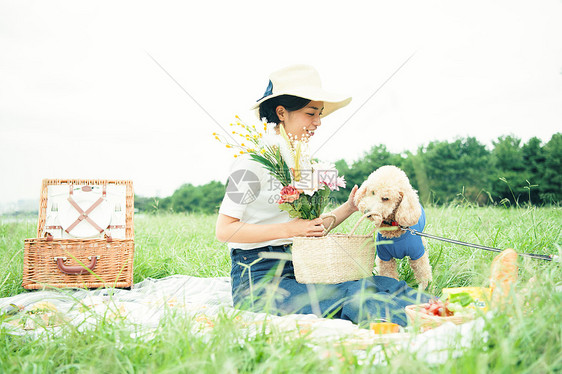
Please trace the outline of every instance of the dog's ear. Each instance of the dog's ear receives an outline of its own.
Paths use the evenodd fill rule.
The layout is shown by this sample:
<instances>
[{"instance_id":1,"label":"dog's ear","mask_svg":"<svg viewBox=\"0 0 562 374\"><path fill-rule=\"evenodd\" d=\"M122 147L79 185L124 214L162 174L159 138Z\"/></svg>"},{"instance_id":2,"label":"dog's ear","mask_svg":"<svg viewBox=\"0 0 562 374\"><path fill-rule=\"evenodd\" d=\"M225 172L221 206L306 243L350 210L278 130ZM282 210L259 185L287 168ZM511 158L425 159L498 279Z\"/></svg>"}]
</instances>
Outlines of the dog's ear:
<instances>
[{"instance_id":1,"label":"dog's ear","mask_svg":"<svg viewBox=\"0 0 562 374\"><path fill-rule=\"evenodd\" d=\"M402 200L396 212L395 217L398 224L402 226L409 227L415 225L418 221L421 215L421 208L417 194L413 189L414 188L409 187L404 191L399 193L402 195Z\"/></svg>"}]
</instances>

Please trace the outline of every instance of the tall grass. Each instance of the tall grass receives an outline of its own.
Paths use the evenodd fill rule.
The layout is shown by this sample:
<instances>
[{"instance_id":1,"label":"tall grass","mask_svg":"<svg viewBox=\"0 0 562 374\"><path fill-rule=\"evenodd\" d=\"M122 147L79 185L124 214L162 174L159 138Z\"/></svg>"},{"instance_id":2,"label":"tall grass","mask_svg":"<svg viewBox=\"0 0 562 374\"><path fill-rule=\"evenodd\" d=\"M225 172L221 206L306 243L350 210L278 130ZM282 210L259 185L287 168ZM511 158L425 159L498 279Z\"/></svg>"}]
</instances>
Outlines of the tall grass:
<instances>
[{"instance_id":1,"label":"tall grass","mask_svg":"<svg viewBox=\"0 0 562 374\"><path fill-rule=\"evenodd\" d=\"M206 277L228 276L230 272L230 259L228 250L224 244L217 241L214 237L216 216L212 215L192 214L167 214L135 217L135 244L134 281L138 282L148 277L159 278L175 274L185 274Z\"/></svg>"},{"instance_id":2,"label":"tall grass","mask_svg":"<svg viewBox=\"0 0 562 374\"><path fill-rule=\"evenodd\" d=\"M30 218L13 221L6 223L2 222L2 218L0 218L0 257L3 261L0 261L0 297L5 297L19 294L25 290L21 287L23 263L23 257L24 239L36 237L37 231L37 221Z\"/></svg>"},{"instance_id":3,"label":"tall grass","mask_svg":"<svg viewBox=\"0 0 562 374\"><path fill-rule=\"evenodd\" d=\"M34 339L24 336L12 336L0 330L0 372L12 373L27 372L65 373L82 372L198 372L266 372L270 373L297 372L349 372L482 373L487 372L510 373L545 373L562 371L562 311L562 276L560 264L520 257L518 292L508 307L486 322L484 335L460 356L448 351L449 358L445 363L431 364L404 351L388 350L388 360L382 364L372 362L377 346L358 352L344 346L318 346L310 344L306 337L287 336L282 333L263 331L250 338L230 317L220 317L214 328L204 335L192 333L192 319L178 315L170 315L162 321L153 339L147 340L132 336L129 328L118 321L103 321L95 329L85 332L71 325L65 326L61 332ZM179 215L135 216L135 282L148 278L159 278L175 274L184 274L203 277L228 276L230 269L229 249L214 238L215 215ZM435 235L500 248L514 248L519 252L560 255L562 244L562 211L558 208L479 208L467 206L426 207L428 221L425 232ZM428 250L435 278L429 289L438 295L444 287L469 286L487 286L491 262L496 253L449 244L428 239ZM24 238L35 236L35 221L0 223L0 297L26 292L21 286ZM414 285L413 275L406 261L399 261L400 276ZM349 232L358 218L353 216L334 231ZM370 228L362 223L357 233L367 233ZM532 287L528 286L531 278L537 279Z\"/></svg>"}]
</instances>

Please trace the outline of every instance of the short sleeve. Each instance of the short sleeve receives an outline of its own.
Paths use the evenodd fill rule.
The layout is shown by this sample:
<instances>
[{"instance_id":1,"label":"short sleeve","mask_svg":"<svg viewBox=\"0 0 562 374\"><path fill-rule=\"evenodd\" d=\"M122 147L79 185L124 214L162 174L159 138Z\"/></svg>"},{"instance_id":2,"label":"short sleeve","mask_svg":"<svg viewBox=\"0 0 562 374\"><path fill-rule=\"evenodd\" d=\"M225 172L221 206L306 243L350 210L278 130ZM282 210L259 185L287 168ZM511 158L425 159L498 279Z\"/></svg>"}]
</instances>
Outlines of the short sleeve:
<instances>
[{"instance_id":1,"label":"short sleeve","mask_svg":"<svg viewBox=\"0 0 562 374\"><path fill-rule=\"evenodd\" d=\"M246 202L251 196L251 183L258 181L263 171L260 165L256 162L247 157L242 156L237 158L232 164L230 170L226 187L225 194L219 209L219 213L236 218L241 220L248 205Z\"/></svg>"},{"instance_id":2,"label":"short sleeve","mask_svg":"<svg viewBox=\"0 0 562 374\"><path fill-rule=\"evenodd\" d=\"M287 212L280 209L279 202L282 185L270 174L266 168L246 154L236 159L231 166L224 197L219 210L220 214L236 218L247 224L277 224L289 222L291 218ZM229 248L248 249L263 247L269 245L283 245L292 243L292 238L281 238L261 242L245 243L228 242Z\"/></svg>"}]
</instances>

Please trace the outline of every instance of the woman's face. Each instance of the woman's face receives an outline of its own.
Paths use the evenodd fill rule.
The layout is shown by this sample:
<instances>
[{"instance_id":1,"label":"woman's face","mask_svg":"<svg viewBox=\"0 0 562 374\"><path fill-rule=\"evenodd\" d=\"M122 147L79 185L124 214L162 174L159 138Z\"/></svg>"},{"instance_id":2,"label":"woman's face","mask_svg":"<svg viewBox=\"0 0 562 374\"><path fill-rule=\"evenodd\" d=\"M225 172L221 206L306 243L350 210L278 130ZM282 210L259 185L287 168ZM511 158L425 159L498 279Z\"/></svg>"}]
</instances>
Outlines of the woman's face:
<instances>
[{"instance_id":1,"label":"woman's face","mask_svg":"<svg viewBox=\"0 0 562 374\"><path fill-rule=\"evenodd\" d=\"M321 124L320 116L321 116L324 105L322 101L312 101L304 107L295 111L289 112L282 106L278 106L276 109L278 117L284 124L287 134L294 136L298 140L305 139L314 135L314 133Z\"/></svg>"}]
</instances>

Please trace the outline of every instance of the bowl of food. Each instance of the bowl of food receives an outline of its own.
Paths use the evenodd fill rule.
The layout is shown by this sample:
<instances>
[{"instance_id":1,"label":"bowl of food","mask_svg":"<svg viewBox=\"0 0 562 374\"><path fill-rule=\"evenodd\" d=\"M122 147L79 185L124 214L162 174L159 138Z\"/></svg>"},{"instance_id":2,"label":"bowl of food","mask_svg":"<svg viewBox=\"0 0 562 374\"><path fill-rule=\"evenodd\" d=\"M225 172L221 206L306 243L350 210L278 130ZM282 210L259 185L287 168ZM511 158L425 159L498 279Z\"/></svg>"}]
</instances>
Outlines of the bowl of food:
<instances>
[{"instance_id":1,"label":"bowl of food","mask_svg":"<svg viewBox=\"0 0 562 374\"><path fill-rule=\"evenodd\" d=\"M427 303L406 306L405 311L411 324L415 326L419 326L423 329L433 328L448 322L451 322L455 324L461 324L474 319L475 311L464 307L460 304L434 299Z\"/></svg>"}]
</instances>

